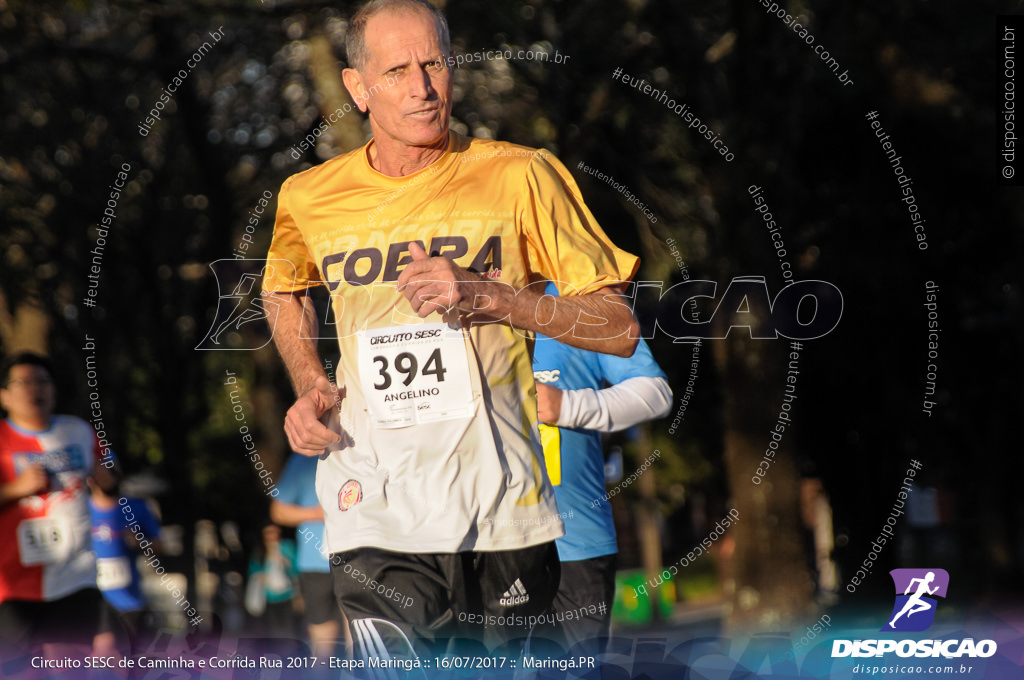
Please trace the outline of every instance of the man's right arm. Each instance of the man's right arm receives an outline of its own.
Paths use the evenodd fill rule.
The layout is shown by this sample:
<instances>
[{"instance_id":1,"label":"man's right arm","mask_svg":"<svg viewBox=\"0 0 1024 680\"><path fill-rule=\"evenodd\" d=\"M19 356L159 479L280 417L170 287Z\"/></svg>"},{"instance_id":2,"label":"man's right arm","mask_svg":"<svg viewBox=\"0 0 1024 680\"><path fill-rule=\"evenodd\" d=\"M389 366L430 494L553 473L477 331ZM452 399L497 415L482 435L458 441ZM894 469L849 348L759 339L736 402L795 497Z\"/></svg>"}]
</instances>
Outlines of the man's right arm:
<instances>
[{"instance_id":1,"label":"man's right arm","mask_svg":"<svg viewBox=\"0 0 1024 680\"><path fill-rule=\"evenodd\" d=\"M329 429L321 422L321 418L335 407L335 394L321 365L314 338L318 336L318 322L307 290L282 293L264 293L268 324L273 330L273 339L289 374L297 399L288 411L285 421L285 431L293 451L308 456L321 455L329 445L340 441L339 435Z\"/></svg>"},{"instance_id":2,"label":"man's right arm","mask_svg":"<svg viewBox=\"0 0 1024 680\"><path fill-rule=\"evenodd\" d=\"M321 365L315 342L318 332L318 324L315 312L307 289L292 292L276 293L263 292L268 325L273 329L273 339L287 370L296 394L301 395L310 390L320 376L327 378Z\"/></svg>"}]
</instances>

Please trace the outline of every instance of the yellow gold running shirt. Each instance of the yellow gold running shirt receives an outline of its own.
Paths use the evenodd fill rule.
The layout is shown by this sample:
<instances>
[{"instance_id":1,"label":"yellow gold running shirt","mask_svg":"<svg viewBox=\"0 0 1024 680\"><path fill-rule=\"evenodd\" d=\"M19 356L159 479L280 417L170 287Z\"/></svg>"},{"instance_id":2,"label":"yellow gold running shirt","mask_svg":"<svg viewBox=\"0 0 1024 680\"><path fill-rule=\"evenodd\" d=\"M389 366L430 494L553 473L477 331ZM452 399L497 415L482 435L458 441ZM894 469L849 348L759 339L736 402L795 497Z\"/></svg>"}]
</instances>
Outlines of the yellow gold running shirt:
<instances>
[{"instance_id":1,"label":"yellow gold running shirt","mask_svg":"<svg viewBox=\"0 0 1024 680\"><path fill-rule=\"evenodd\" d=\"M269 260L289 260L295 267L273 267L263 280L264 291L290 292L325 284L331 296L335 327L320 325L338 336L340 360L337 382L346 387L340 425L348 437L317 466L317 494L324 508L328 548L331 553L366 546L404 552L446 552L514 549L551 541L564 533L540 454L530 350L525 334L500 323L472 324L456 316L433 314L420 321L396 286L399 274L411 260L407 244L415 240L432 255L442 255L488 278L519 288L548 279L557 282L561 296L576 295L632 278L639 260L614 246L598 225L565 167L550 154L507 143L468 139L451 132L447 152L429 167L407 177L387 177L372 168L367 159L368 145L289 178L281 190Z\"/></svg>"}]
</instances>

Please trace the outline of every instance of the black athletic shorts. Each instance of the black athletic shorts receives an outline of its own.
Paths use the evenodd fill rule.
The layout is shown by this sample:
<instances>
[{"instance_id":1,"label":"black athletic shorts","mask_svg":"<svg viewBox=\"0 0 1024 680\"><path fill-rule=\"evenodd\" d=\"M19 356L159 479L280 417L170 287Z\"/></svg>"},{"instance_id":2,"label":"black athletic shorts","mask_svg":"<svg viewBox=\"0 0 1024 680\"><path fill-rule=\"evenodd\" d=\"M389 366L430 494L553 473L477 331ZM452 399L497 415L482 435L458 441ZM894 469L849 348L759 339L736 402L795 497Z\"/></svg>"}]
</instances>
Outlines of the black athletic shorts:
<instances>
[{"instance_id":1,"label":"black athletic shorts","mask_svg":"<svg viewBox=\"0 0 1024 680\"><path fill-rule=\"evenodd\" d=\"M603 650L606 638L610 635L610 615L615 593L615 574L617 554L576 561L561 562L562 579L552 607L556 626L561 627L562 639L567 652L580 643L579 652L595 654Z\"/></svg>"},{"instance_id":2,"label":"black athletic shorts","mask_svg":"<svg viewBox=\"0 0 1024 680\"><path fill-rule=\"evenodd\" d=\"M299 576L299 584L305 607L304 617L307 625L318 625L333 620L340 620L338 605L333 592L333 586L332 575L328 572L301 572Z\"/></svg>"},{"instance_id":3,"label":"black athletic shorts","mask_svg":"<svg viewBox=\"0 0 1024 680\"><path fill-rule=\"evenodd\" d=\"M531 631L530 618L548 613L559 582L559 565L555 543L548 543L510 551L411 554L368 548L332 554L331 565L335 593L343 611L350 620L356 658L382 657L411 658L412 653L427 657L446 654L452 640L463 639L480 642L490 651L509 640L526 639Z\"/></svg>"},{"instance_id":4,"label":"black athletic shorts","mask_svg":"<svg viewBox=\"0 0 1024 680\"><path fill-rule=\"evenodd\" d=\"M104 600L99 590L95 588L85 588L57 600L41 601L8 600L0 603L0 640L26 650L43 643L60 643L86 645L91 648L94 636L99 632Z\"/></svg>"}]
</instances>

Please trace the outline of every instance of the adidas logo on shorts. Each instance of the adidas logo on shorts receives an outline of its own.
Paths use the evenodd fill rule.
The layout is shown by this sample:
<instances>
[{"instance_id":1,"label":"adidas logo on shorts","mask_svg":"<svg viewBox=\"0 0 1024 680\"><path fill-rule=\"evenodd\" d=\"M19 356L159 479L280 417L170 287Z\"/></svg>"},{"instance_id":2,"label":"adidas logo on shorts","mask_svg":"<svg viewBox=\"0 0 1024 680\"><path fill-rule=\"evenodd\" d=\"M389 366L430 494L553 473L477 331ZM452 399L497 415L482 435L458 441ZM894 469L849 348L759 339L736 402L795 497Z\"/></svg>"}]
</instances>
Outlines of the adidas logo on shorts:
<instances>
[{"instance_id":1,"label":"adidas logo on shorts","mask_svg":"<svg viewBox=\"0 0 1024 680\"><path fill-rule=\"evenodd\" d=\"M522 583L520 579L517 578L510 588L505 592L499 602L500 605L508 607L523 604L529 601L529 595Z\"/></svg>"}]
</instances>

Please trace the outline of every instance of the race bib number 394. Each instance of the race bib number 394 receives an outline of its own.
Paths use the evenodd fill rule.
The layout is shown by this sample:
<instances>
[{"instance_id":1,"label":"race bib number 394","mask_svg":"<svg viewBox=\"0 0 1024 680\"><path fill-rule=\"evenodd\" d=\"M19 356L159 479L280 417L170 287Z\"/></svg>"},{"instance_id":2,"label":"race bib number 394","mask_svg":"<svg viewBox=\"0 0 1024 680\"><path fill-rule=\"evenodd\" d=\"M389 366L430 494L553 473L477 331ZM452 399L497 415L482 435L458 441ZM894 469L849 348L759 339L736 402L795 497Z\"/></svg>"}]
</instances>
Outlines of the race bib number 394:
<instances>
[{"instance_id":1,"label":"race bib number 394","mask_svg":"<svg viewBox=\"0 0 1024 680\"><path fill-rule=\"evenodd\" d=\"M379 429L389 429L471 416L474 408L467 351L462 331L452 330L443 322L410 326L399 326L363 331L358 336L360 379L374 426Z\"/></svg>"}]
</instances>

